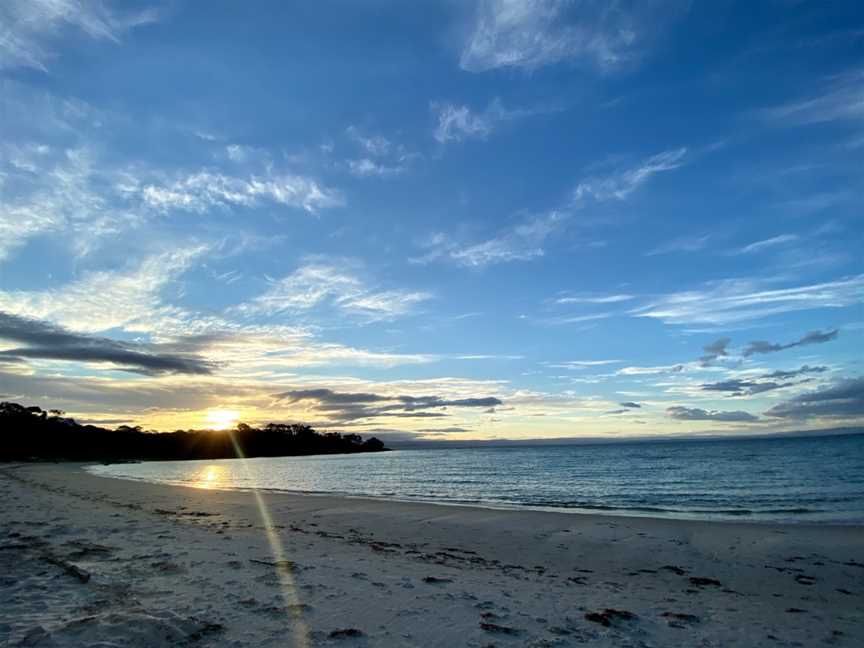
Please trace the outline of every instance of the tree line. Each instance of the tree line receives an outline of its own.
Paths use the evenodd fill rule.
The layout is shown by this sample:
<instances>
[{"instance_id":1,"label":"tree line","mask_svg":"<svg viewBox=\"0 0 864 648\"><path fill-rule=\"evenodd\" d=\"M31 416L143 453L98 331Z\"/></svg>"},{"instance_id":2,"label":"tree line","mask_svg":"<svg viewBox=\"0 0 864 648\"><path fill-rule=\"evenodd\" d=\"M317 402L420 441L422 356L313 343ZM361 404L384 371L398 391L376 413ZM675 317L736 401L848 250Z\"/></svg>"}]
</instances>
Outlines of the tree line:
<instances>
[{"instance_id":1,"label":"tree line","mask_svg":"<svg viewBox=\"0 0 864 648\"><path fill-rule=\"evenodd\" d=\"M123 425L112 430L91 425L82 425L59 410L44 410L38 407L0 401L0 461L53 460L83 461L88 460L112 461L127 460L212 459L237 457L239 452L245 457L374 452L386 450L384 444L374 437L364 441L358 434L320 433L308 425L271 423L259 428L240 423L231 431L201 430L181 430L161 433Z\"/></svg>"}]
</instances>

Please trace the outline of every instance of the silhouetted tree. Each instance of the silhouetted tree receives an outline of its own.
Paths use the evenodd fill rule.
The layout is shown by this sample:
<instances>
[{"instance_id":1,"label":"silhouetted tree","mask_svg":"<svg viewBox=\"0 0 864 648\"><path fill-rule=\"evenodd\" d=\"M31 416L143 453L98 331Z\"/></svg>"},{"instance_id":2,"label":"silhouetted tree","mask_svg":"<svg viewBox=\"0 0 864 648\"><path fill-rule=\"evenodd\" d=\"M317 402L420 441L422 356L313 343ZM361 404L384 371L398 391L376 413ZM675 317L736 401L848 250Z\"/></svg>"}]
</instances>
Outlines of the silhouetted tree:
<instances>
[{"instance_id":1,"label":"silhouetted tree","mask_svg":"<svg viewBox=\"0 0 864 648\"><path fill-rule=\"evenodd\" d=\"M49 410L52 416L38 407L26 407L16 403L0 401L0 461L15 461L35 459L71 460L198 459L232 458L237 456L236 442L244 456L276 456L386 451L381 440L372 438L364 442L360 435L335 433L319 434L309 425L271 423L259 429L240 422L233 431L195 430L178 430L167 433L145 431L139 426L122 425L113 430L87 425L81 425L69 418L63 418L61 410Z\"/></svg>"}]
</instances>

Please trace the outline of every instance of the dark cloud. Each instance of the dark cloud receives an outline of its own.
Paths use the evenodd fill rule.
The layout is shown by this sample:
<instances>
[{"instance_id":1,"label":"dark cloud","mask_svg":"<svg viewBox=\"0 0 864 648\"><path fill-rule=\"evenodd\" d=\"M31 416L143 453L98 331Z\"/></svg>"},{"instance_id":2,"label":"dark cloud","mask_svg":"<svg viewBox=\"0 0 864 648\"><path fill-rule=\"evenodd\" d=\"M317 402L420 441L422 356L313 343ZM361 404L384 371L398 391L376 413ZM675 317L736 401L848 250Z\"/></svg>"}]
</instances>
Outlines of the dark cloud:
<instances>
[{"instance_id":1,"label":"dark cloud","mask_svg":"<svg viewBox=\"0 0 864 648\"><path fill-rule=\"evenodd\" d=\"M296 401L305 400L313 400L320 403L339 404L345 404L368 403L379 402L392 399L383 396L371 393L350 393L336 392L332 390L324 388L319 389L299 390L286 391L273 396L280 400Z\"/></svg>"},{"instance_id":2,"label":"dark cloud","mask_svg":"<svg viewBox=\"0 0 864 648\"><path fill-rule=\"evenodd\" d=\"M701 386L702 390L707 391L711 391L728 392L733 395L753 395L782 388L797 383L780 383L767 381L767 382L737 379L731 379L714 383L706 383Z\"/></svg>"},{"instance_id":3,"label":"dark cloud","mask_svg":"<svg viewBox=\"0 0 864 648\"><path fill-rule=\"evenodd\" d=\"M76 334L53 324L0 312L0 339L21 343L28 346L0 351L0 356L15 359L45 359L116 364L122 370L150 374L173 373L194 374L210 374L214 368L212 364L195 355L162 352L157 345L145 345L117 341L106 338Z\"/></svg>"},{"instance_id":4,"label":"dark cloud","mask_svg":"<svg viewBox=\"0 0 864 648\"><path fill-rule=\"evenodd\" d=\"M842 380L827 388L813 392L802 394L780 403L765 412L767 416L799 419L815 417L838 418L864 416L864 378L855 378Z\"/></svg>"},{"instance_id":5,"label":"dark cloud","mask_svg":"<svg viewBox=\"0 0 864 648\"><path fill-rule=\"evenodd\" d=\"M604 412L603 414L606 415L615 415L625 413L629 411L628 409L615 409L617 410L612 410Z\"/></svg>"},{"instance_id":6,"label":"dark cloud","mask_svg":"<svg viewBox=\"0 0 864 648\"><path fill-rule=\"evenodd\" d=\"M800 375L811 373L823 373L829 370L827 366L814 366L804 365L796 370L790 370L786 371L780 370L761 376L765 379L787 379L796 377Z\"/></svg>"},{"instance_id":7,"label":"dark cloud","mask_svg":"<svg viewBox=\"0 0 864 648\"><path fill-rule=\"evenodd\" d=\"M837 338L839 334L838 329L832 329L825 332L815 331L811 331L798 340L785 344L773 343L766 341L752 341L743 352L743 356L747 357L756 354L761 354L772 353L796 347L829 342Z\"/></svg>"},{"instance_id":8,"label":"dark cloud","mask_svg":"<svg viewBox=\"0 0 864 648\"><path fill-rule=\"evenodd\" d=\"M669 407L666 411L668 416L676 420L697 421L747 422L754 422L759 418L745 411L719 411L715 410L709 411L698 408L691 408L679 406Z\"/></svg>"},{"instance_id":9,"label":"dark cloud","mask_svg":"<svg viewBox=\"0 0 864 648\"><path fill-rule=\"evenodd\" d=\"M342 424L357 420L378 417L425 418L434 418L447 417L446 413L425 411L432 409L442 409L452 407L489 408L503 404L500 399L493 397L454 399L447 399L432 395L419 396L403 395L389 395L359 392L355 393L339 392L325 388L318 389L292 390L272 395L277 399L288 402L313 401L316 409L326 413Z\"/></svg>"},{"instance_id":10,"label":"dark cloud","mask_svg":"<svg viewBox=\"0 0 864 648\"><path fill-rule=\"evenodd\" d=\"M809 373L821 373L827 371L827 367L804 365L797 370L777 371L750 379L733 379L712 383L706 383L700 386L703 391L712 391L727 392L731 395L736 396L753 395L807 382L808 381L790 382L776 382L777 379L788 380Z\"/></svg>"},{"instance_id":11,"label":"dark cloud","mask_svg":"<svg viewBox=\"0 0 864 648\"><path fill-rule=\"evenodd\" d=\"M629 401L619 403L620 407L631 408L641 408L641 405L638 403L630 401Z\"/></svg>"},{"instance_id":12,"label":"dark cloud","mask_svg":"<svg viewBox=\"0 0 864 648\"><path fill-rule=\"evenodd\" d=\"M699 361L702 366L706 366L719 357L728 356L727 346L731 343L731 339L727 337L723 337L703 347L704 355L699 358Z\"/></svg>"}]
</instances>

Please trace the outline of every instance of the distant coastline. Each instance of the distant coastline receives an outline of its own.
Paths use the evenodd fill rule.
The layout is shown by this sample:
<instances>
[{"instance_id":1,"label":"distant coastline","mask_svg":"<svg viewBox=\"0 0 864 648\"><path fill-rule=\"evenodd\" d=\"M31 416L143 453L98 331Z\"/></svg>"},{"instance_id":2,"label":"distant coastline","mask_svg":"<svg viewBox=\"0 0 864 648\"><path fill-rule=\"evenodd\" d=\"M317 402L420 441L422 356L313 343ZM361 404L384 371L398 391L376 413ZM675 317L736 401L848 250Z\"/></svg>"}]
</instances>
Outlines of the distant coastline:
<instances>
[{"instance_id":1,"label":"distant coastline","mask_svg":"<svg viewBox=\"0 0 864 648\"><path fill-rule=\"evenodd\" d=\"M816 429L786 432L734 435L730 434L673 436L666 435L650 436L629 436L625 438L593 437L570 437L519 439L464 440L391 440L387 443L391 449L422 449L514 447L588 445L620 445L646 443L679 443L758 440L815 439L837 436L847 436L864 435L864 427L838 427L840 428Z\"/></svg>"}]
</instances>

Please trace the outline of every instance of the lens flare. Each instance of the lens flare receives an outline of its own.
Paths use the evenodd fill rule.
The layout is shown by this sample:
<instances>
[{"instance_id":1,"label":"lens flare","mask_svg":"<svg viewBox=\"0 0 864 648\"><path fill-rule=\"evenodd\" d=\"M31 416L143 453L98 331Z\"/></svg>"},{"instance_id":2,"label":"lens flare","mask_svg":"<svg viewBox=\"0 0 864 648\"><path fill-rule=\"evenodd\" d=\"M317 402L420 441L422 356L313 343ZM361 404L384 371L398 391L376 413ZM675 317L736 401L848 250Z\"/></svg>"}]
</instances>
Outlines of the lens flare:
<instances>
[{"instance_id":1,"label":"lens flare","mask_svg":"<svg viewBox=\"0 0 864 648\"><path fill-rule=\"evenodd\" d=\"M294 645L298 648L308 648L310 644L308 627L302 616L302 607L299 597L297 588L292 575L293 562L287 558L277 531L264 498L257 488L253 487L252 491L274 562L274 569L280 583L283 602L293 623L290 629ZM249 482L253 482L246 458L233 432L229 430L229 435L236 455L241 464Z\"/></svg>"}]
</instances>

